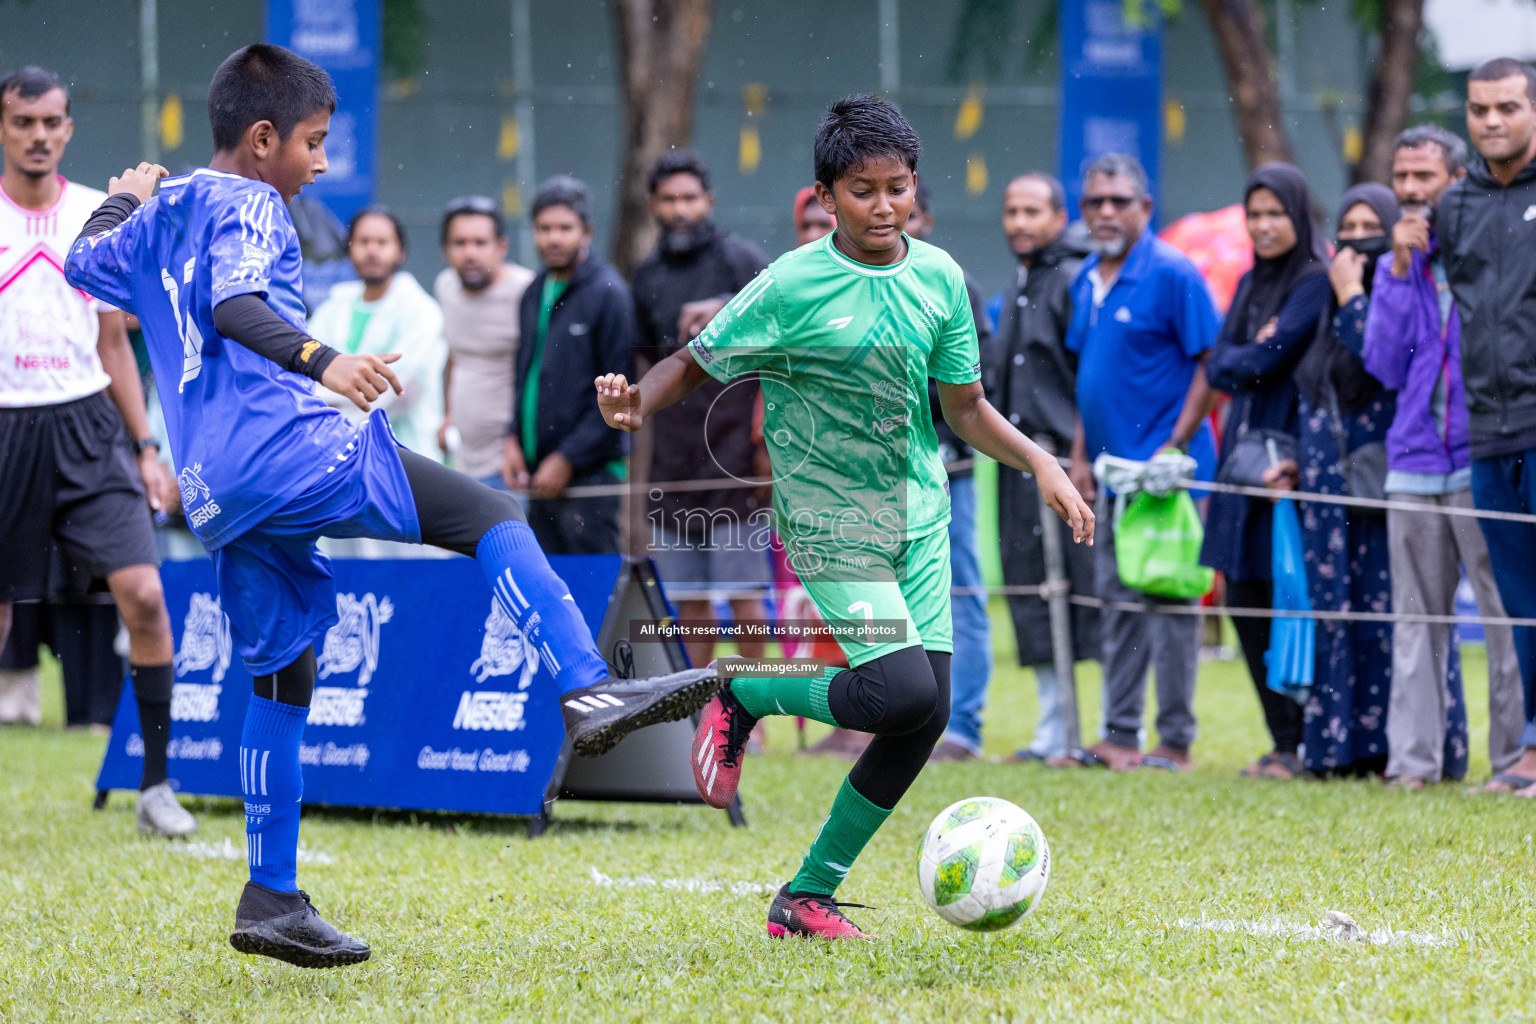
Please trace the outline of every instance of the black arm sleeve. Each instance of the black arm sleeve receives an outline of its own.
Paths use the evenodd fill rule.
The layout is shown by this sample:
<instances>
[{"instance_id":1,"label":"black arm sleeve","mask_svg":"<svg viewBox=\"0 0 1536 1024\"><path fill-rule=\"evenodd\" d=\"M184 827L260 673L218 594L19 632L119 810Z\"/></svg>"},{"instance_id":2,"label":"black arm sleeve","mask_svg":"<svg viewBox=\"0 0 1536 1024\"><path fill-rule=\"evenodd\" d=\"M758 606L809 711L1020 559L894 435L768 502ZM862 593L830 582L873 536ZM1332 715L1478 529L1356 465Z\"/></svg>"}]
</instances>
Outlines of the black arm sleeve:
<instances>
[{"instance_id":1,"label":"black arm sleeve","mask_svg":"<svg viewBox=\"0 0 1536 1024\"><path fill-rule=\"evenodd\" d=\"M112 195L99 206L86 223L76 241L112 230L128 218L140 204L138 198L130 193L118 193Z\"/></svg>"},{"instance_id":2,"label":"black arm sleeve","mask_svg":"<svg viewBox=\"0 0 1536 1024\"><path fill-rule=\"evenodd\" d=\"M257 294L249 293L229 298L217 305L213 313L215 327L222 336L237 342L285 369L306 375L318 382L329 364L339 353L297 329L281 317Z\"/></svg>"}]
</instances>

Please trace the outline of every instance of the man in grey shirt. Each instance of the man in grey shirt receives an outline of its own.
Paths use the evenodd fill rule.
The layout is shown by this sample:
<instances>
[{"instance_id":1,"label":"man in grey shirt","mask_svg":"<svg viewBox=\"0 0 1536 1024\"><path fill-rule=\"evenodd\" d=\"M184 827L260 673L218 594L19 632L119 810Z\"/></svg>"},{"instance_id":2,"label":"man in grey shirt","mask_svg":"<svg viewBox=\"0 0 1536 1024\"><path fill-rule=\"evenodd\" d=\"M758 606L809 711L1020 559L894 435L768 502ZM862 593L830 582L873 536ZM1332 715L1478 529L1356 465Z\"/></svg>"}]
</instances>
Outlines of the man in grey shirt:
<instances>
[{"instance_id":1,"label":"man in grey shirt","mask_svg":"<svg viewBox=\"0 0 1536 1024\"><path fill-rule=\"evenodd\" d=\"M519 308L523 294L534 275L532 271L507 260L508 240L501 211L492 198L468 195L452 200L444 211L441 240L447 267L438 275L433 289L443 314L443 333L449 352L444 372L445 417L437 440L455 468L494 488L508 489L501 475L502 448L513 398L514 369L519 342Z\"/></svg>"}]
</instances>

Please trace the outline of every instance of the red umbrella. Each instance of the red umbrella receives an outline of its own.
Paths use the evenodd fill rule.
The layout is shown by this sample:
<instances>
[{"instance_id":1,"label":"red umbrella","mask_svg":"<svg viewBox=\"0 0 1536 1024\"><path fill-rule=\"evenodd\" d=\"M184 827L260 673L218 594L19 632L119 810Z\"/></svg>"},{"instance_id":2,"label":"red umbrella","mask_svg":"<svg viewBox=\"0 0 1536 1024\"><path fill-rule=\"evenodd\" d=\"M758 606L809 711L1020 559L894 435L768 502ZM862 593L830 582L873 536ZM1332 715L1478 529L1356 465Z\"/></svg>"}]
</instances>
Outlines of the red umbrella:
<instances>
[{"instance_id":1,"label":"red umbrella","mask_svg":"<svg viewBox=\"0 0 1536 1024\"><path fill-rule=\"evenodd\" d=\"M1188 256L1202 274L1220 310L1225 313L1232 300L1239 280L1253 264L1252 246L1245 225L1246 214L1242 204L1234 204L1214 211L1192 213L1178 219L1158 234L1161 238Z\"/></svg>"}]
</instances>

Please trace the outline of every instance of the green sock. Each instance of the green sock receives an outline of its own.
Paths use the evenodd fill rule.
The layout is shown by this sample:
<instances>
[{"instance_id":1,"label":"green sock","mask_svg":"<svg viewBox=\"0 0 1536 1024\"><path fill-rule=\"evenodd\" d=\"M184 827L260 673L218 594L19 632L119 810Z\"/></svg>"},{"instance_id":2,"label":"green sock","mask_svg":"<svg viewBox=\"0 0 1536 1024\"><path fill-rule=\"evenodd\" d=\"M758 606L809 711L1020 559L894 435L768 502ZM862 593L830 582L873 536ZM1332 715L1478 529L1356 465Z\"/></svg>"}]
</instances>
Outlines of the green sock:
<instances>
[{"instance_id":1,"label":"green sock","mask_svg":"<svg viewBox=\"0 0 1536 1024\"><path fill-rule=\"evenodd\" d=\"M730 691L745 710L757 719L773 715L801 716L835 727L841 726L832 716L828 703L828 690L831 679L845 668L829 666L820 678L738 677L730 680Z\"/></svg>"},{"instance_id":2,"label":"green sock","mask_svg":"<svg viewBox=\"0 0 1536 1024\"><path fill-rule=\"evenodd\" d=\"M830 896L835 892L868 842L893 811L878 807L856 791L845 776L828 817L807 853L798 872L789 885L792 892Z\"/></svg>"}]
</instances>

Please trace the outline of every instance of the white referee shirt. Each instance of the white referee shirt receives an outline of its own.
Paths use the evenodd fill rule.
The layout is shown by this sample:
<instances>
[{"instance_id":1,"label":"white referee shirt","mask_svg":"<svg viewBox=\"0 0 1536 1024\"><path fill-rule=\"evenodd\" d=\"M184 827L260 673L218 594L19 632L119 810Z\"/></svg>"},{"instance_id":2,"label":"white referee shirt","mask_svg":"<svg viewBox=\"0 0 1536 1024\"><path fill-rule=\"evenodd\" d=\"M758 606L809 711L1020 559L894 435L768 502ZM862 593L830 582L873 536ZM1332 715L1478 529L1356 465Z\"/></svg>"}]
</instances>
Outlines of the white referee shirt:
<instances>
[{"instance_id":1,"label":"white referee shirt","mask_svg":"<svg viewBox=\"0 0 1536 1024\"><path fill-rule=\"evenodd\" d=\"M0 187L0 407L25 407L62 404L100 392L111 383L98 358L99 313L112 308L72 287L65 280L63 267L66 254L91 214L108 197L102 192L60 178L61 194L53 207L39 212L18 206Z\"/></svg>"}]
</instances>

